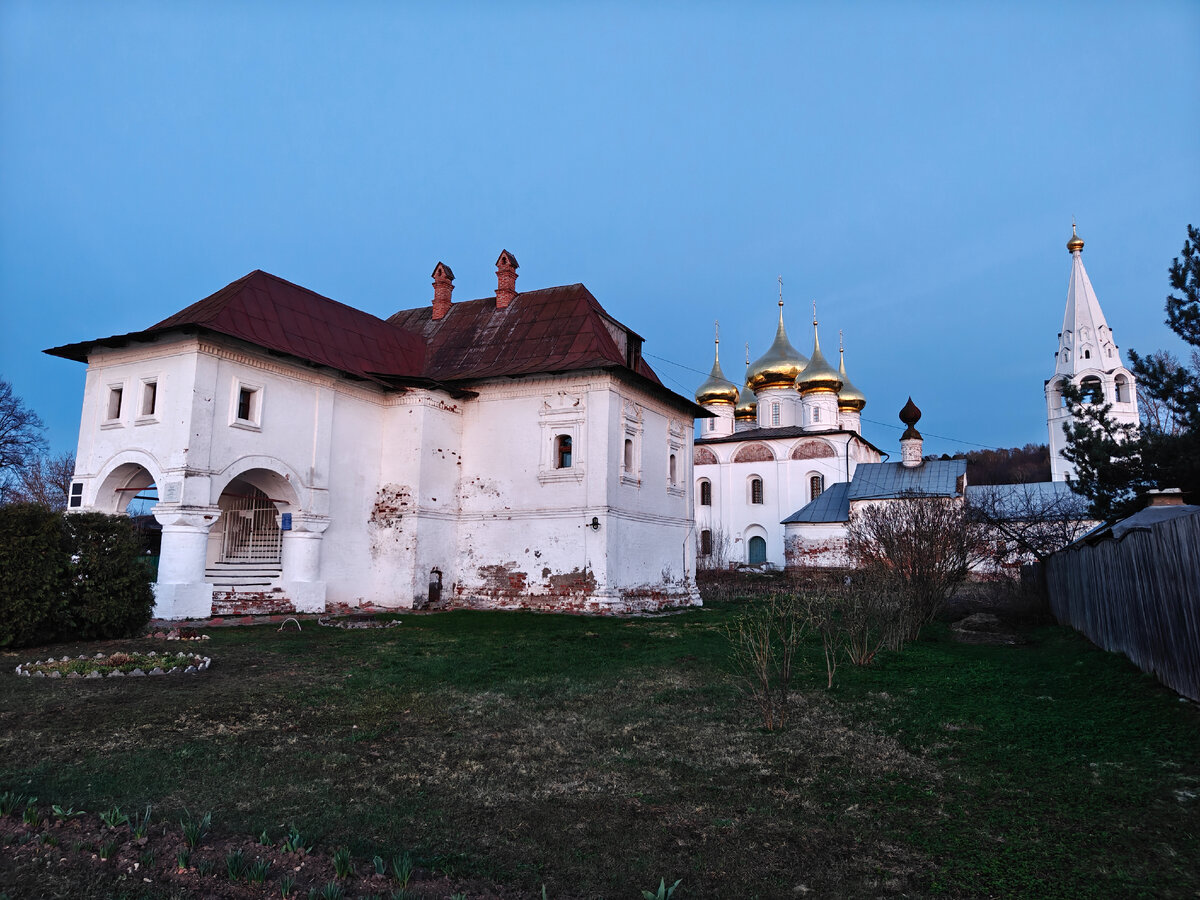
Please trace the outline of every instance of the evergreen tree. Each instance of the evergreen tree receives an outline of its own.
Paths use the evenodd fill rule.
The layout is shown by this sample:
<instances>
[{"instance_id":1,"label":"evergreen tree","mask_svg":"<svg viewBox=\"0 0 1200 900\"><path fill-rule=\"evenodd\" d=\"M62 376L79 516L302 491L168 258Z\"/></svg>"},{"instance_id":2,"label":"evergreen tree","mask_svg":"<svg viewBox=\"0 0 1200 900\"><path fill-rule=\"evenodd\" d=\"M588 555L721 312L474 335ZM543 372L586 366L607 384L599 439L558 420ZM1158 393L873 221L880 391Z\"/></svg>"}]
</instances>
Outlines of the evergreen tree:
<instances>
[{"instance_id":1,"label":"evergreen tree","mask_svg":"<svg viewBox=\"0 0 1200 900\"><path fill-rule=\"evenodd\" d=\"M1169 354L1157 353L1143 356L1130 349L1129 356L1141 389L1169 410L1177 426L1172 434L1144 421L1140 428L1114 423L1109 416L1111 405L1088 403L1079 387L1067 384L1062 392L1071 410L1073 422L1067 427L1067 444L1063 455L1076 466L1076 475L1069 479L1072 489L1088 499L1093 516L1112 520L1140 509L1146 490L1181 487L1186 503L1200 503L1200 366L1187 367L1177 364ZM1200 231L1189 224L1181 257L1176 257L1168 270L1172 292L1166 298L1166 324L1193 348L1200 351Z\"/></svg>"}]
</instances>

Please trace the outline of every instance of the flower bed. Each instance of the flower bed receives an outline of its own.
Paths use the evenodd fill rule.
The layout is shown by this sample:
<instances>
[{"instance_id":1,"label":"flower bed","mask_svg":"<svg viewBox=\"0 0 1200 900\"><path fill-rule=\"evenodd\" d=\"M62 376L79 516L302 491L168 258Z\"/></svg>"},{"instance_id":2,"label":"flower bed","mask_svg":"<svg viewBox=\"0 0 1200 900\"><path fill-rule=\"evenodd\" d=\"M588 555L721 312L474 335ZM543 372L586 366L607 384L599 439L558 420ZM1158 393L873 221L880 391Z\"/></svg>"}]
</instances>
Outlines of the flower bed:
<instances>
[{"instance_id":1,"label":"flower bed","mask_svg":"<svg viewBox=\"0 0 1200 900\"><path fill-rule=\"evenodd\" d=\"M98 653L91 657L81 655L73 659L67 656L61 658L23 663L16 667L16 674L23 677L66 678L136 677L150 675L177 674L191 674L206 670L211 664L211 658L192 653L160 653L150 652L119 652L111 654Z\"/></svg>"}]
</instances>

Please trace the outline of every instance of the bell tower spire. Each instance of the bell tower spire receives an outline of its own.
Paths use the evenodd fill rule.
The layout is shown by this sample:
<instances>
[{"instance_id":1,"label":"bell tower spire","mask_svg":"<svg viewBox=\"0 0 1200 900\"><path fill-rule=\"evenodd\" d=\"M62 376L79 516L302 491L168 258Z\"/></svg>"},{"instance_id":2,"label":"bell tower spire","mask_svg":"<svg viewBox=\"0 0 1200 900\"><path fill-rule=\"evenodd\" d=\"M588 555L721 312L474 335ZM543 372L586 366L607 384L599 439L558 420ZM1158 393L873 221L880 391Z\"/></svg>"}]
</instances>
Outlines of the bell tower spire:
<instances>
[{"instance_id":1,"label":"bell tower spire","mask_svg":"<svg viewBox=\"0 0 1200 900\"><path fill-rule=\"evenodd\" d=\"M1062 328L1059 335L1053 376L1046 382L1045 388L1052 480L1063 481L1074 474L1073 466L1061 456L1066 444L1065 429L1071 418L1062 393L1063 385L1069 382L1083 391L1089 403L1112 403L1111 417L1115 422L1138 424L1135 377L1122 363L1113 333L1106 320L1082 260L1083 241L1073 220L1072 234L1066 245L1072 259Z\"/></svg>"}]
</instances>

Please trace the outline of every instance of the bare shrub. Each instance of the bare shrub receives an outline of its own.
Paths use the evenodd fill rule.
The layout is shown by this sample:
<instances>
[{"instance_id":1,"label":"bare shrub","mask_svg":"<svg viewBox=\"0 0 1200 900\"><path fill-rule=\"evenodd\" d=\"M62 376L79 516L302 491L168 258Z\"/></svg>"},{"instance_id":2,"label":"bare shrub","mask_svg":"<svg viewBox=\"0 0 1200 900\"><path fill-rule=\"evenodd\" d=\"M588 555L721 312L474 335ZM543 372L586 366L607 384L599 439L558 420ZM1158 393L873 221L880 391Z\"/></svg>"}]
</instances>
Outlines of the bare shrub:
<instances>
[{"instance_id":1,"label":"bare shrub","mask_svg":"<svg viewBox=\"0 0 1200 900\"><path fill-rule=\"evenodd\" d=\"M725 631L731 643L735 675L745 693L757 708L765 728L770 731L783 728L787 723L790 686L794 671L797 651L805 636L810 620L808 607L797 596L789 594L774 594L765 601L756 603L734 619Z\"/></svg>"},{"instance_id":2,"label":"bare shrub","mask_svg":"<svg viewBox=\"0 0 1200 900\"><path fill-rule=\"evenodd\" d=\"M706 548L704 544L703 529L697 532L697 570L702 571L726 571L733 560L732 553L732 541L729 535L721 528L707 530L710 537L710 546Z\"/></svg>"},{"instance_id":3,"label":"bare shrub","mask_svg":"<svg viewBox=\"0 0 1200 900\"><path fill-rule=\"evenodd\" d=\"M950 498L911 496L870 505L852 512L849 525L849 546L852 557L871 579L890 579L897 585L901 606L900 613L901 641L916 639L922 626L932 620L938 608L967 578L973 563L983 557L980 529L961 502Z\"/></svg>"},{"instance_id":4,"label":"bare shrub","mask_svg":"<svg viewBox=\"0 0 1200 900\"><path fill-rule=\"evenodd\" d=\"M851 663L858 666L871 665L880 649L901 650L907 627L906 610L896 581L880 568L869 568L847 578L839 596L842 619L841 643Z\"/></svg>"}]
</instances>

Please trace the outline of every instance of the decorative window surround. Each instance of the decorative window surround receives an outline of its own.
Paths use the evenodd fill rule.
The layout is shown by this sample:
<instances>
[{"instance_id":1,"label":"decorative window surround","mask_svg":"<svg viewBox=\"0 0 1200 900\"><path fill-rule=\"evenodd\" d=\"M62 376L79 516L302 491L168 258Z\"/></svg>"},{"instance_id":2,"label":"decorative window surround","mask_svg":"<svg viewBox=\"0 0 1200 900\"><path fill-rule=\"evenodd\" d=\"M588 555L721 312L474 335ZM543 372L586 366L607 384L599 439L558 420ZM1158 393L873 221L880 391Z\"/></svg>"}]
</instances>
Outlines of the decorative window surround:
<instances>
[{"instance_id":1,"label":"decorative window surround","mask_svg":"<svg viewBox=\"0 0 1200 900\"><path fill-rule=\"evenodd\" d=\"M620 483L640 487L642 470L641 461L641 440L643 429L643 411L640 405L626 399L623 403L623 440L620 476Z\"/></svg>"},{"instance_id":2,"label":"decorative window surround","mask_svg":"<svg viewBox=\"0 0 1200 900\"><path fill-rule=\"evenodd\" d=\"M556 394L545 396L539 411L540 445L538 480L542 485L557 482L580 482L584 479L586 466L585 455L586 395L561 391ZM559 467L559 437L569 438L571 448L571 467Z\"/></svg>"}]
</instances>

